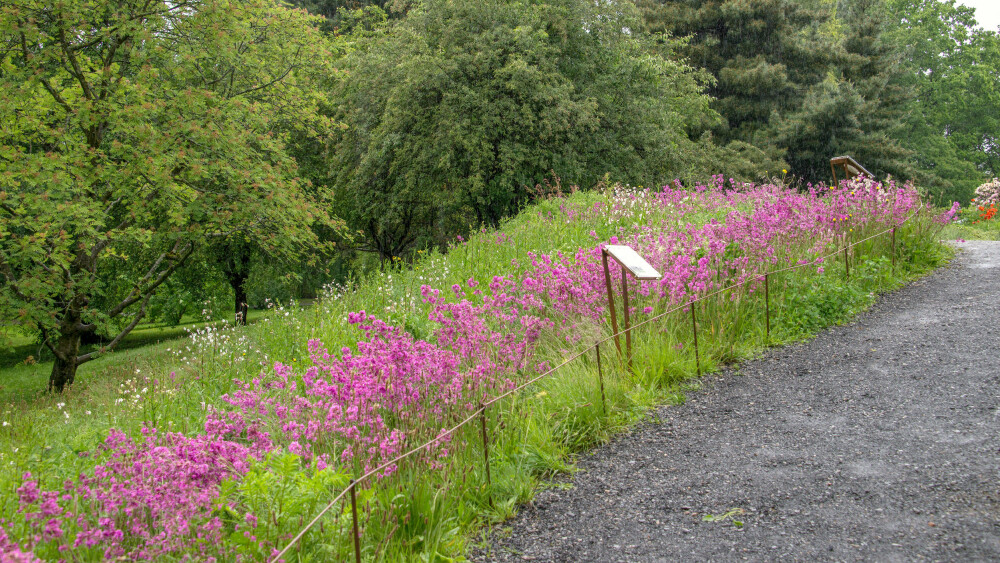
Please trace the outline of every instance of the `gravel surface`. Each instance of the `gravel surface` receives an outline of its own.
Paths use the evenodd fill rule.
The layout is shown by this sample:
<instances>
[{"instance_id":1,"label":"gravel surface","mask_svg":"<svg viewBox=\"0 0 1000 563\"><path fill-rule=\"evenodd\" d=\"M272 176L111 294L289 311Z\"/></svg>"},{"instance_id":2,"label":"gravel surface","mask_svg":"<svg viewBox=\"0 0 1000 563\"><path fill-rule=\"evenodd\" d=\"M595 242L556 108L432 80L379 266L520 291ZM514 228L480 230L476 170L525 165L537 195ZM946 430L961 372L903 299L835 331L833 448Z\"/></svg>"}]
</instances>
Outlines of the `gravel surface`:
<instances>
[{"instance_id":1,"label":"gravel surface","mask_svg":"<svg viewBox=\"0 0 1000 563\"><path fill-rule=\"evenodd\" d=\"M762 357L703 380L703 390L689 394L685 405L659 408L650 422L585 456L569 490L544 490L511 521L494 531L490 548L473 555L479 561L577 561L768 560L1000 560L1000 254L1000 242L966 242L953 264L884 298L850 324L826 330L812 341L770 350ZM743 512L723 521L703 521L705 514L721 515L733 509Z\"/></svg>"}]
</instances>

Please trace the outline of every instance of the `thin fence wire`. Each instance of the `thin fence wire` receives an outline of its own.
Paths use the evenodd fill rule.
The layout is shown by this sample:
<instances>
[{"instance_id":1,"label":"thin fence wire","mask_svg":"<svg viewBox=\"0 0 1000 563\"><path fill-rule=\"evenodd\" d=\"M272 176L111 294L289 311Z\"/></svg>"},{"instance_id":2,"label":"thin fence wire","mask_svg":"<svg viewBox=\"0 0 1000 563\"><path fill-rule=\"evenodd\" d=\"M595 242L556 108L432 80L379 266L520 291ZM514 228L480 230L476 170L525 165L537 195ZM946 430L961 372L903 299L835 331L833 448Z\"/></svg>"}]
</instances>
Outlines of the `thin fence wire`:
<instances>
[{"instance_id":1,"label":"thin fence wire","mask_svg":"<svg viewBox=\"0 0 1000 563\"><path fill-rule=\"evenodd\" d=\"M639 328L705 300L753 281L758 281L767 276L794 270L808 266L814 266L831 257L844 252L860 244L889 233L902 226L919 213L924 204L919 203L916 211L905 218L897 225L841 247L834 251L806 262L763 273L745 278L741 281L704 294L622 330L589 344L545 372L483 403L465 419L436 437L366 472L352 482L336 496L271 559L271 563L276 563L317 523L341 500L365 480L395 465L405 459L437 444L480 416L489 406L514 394L555 373L568 364L590 352L595 346L599 346ZM356 558L360 558L360 553L355 552Z\"/></svg>"}]
</instances>

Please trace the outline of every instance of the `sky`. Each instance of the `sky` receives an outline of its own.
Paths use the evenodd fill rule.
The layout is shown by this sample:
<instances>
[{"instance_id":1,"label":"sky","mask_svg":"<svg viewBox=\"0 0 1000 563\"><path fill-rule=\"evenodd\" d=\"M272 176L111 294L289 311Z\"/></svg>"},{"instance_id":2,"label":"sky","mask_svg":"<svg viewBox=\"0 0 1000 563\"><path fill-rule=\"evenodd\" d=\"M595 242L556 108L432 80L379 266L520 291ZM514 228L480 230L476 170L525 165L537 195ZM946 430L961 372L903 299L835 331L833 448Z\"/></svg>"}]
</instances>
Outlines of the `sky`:
<instances>
[{"instance_id":1,"label":"sky","mask_svg":"<svg viewBox=\"0 0 1000 563\"><path fill-rule=\"evenodd\" d=\"M962 4L976 9L976 18L980 25L987 29L996 31L1000 23L1000 0L958 0L957 4Z\"/></svg>"}]
</instances>

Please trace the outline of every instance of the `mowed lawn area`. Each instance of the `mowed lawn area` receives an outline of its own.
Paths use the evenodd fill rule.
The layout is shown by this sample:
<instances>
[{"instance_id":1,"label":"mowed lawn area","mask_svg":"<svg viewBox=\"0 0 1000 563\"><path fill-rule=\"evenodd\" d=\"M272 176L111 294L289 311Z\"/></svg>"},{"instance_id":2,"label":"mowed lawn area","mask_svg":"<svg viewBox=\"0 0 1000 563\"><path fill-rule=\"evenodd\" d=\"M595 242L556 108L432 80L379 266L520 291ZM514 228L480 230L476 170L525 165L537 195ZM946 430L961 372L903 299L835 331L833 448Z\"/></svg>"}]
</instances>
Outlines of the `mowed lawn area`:
<instances>
[{"instance_id":1,"label":"mowed lawn area","mask_svg":"<svg viewBox=\"0 0 1000 563\"><path fill-rule=\"evenodd\" d=\"M223 326L227 321L220 320L204 321L187 314L178 324L156 323L144 323L139 325L116 346L115 350L82 365L78 373L77 386L86 385L91 376L117 366L139 363L154 363L167 360L163 355L168 348L176 345L176 340L187 337L191 332L208 327ZM4 336L10 341L0 348L0 403L6 404L29 400L46 391L48 379L52 366L52 354L36 337L27 335L11 327ZM265 310L251 310L248 315L248 323L256 322L265 315ZM99 349L102 344L83 344L80 354Z\"/></svg>"}]
</instances>

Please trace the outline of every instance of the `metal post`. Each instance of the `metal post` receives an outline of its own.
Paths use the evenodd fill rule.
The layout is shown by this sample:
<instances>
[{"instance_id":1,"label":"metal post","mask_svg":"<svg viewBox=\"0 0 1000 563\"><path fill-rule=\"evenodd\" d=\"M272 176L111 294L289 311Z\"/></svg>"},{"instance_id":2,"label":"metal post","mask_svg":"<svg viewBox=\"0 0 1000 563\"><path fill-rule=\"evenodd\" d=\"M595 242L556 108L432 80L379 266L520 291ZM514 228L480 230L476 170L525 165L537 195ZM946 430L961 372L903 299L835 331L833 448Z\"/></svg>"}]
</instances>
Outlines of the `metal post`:
<instances>
[{"instance_id":1,"label":"metal post","mask_svg":"<svg viewBox=\"0 0 1000 563\"><path fill-rule=\"evenodd\" d=\"M598 370L599 382L601 394L603 412L607 414L606 402L605 393L603 382L603 376L600 352L600 345L598 342L595 346L595 351Z\"/></svg>"},{"instance_id":2,"label":"metal post","mask_svg":"<svg viewBox=\"0 0 1000 563\"><path fill-rule=\"evenodd\" d=\"M769 273L766 273L764 277L765 285L765 310L766 330L766 334L769 341L770 327L769 300Z\"/></svg>"},{"instance_id":3,"label":"metal post","mask_svg":"<svg viewBox=\"0 0 1000 563\"><path fill-rule=\"evenodd\" d=\"M487 435L485 407L480 403L481 434L483 443L485 469L487 482L488 503L492 509L493 507L491 488L491 478L489 458L489 451Z\"/></svg>"},{"instance_id":4,"label":"metal post","mask_svg":"<svg viewBox=\"0 0 1000 563\"><path fill-rule=\"evenodd\" d=\"M844 246L844 253L845 267L846 277L847 281L850 281L850 269L848 253L848 246ZM845 241L846 244L846 238Z\"/></svg>"},{"instance_id":5,"label":"metal post","mask_svg":"<svg viewBox=\"0 0 1000 563\"><path fill-rule=\"evenodd\" d=\"M896 263L896 227L891 228L891 242L892 262L892 266L895 267Z\"/></svg>"},{"instance_id":6,"label":"metal post","mask_svg":"<svg viewBox=\"0 0 1000 563\"><path fill-rule=\"evenodd\" d=\"M356 485L356 481L352 478L349 485L350 492L352 513L353 525L353 536L355 556L356 563L361 563L360 538L360 534L358 524L358 520L356 504L356 495L355 491Z\"/></svg>"},{"instance_id":7,"label":"metal post","mask_svg":"<svg viewBox=\"0 0 1000 563\"><path fill-rule=\"evenodd\" d=\"M695 353L696 365L697 373L699 377L701 374L698 343L697 332L696 320L694 307L696 302L692 301L690 306L691 310L692 325L693 331L693 337Z\"/></svg>"},{"instance_id":8,"label":"metal post","mask_svg":"<svg viewBox=\"0 0 1000 563\"><path fill-rule=\"evenodd\" d=\"M619 337L614 300L611 284L610 273L608 263L608 256L606 250L602 249L602 258L605 277L607 294L613 332L615 344L620 357L622 353Z\"/></svg>"},{"instance_id":9,"label":"metal post","mask_svg":"<svg viewBox=\"0 0 1000 563\"><path fill-rule=\"evenodd\" d=\"M631 342L629 302L627 276L627 271L623 265L621 268L621 275L623 295L624 327L626 343L627 361L628 368L631 370L632 366L632 347Z\"/></svg>"}]
</instances>

